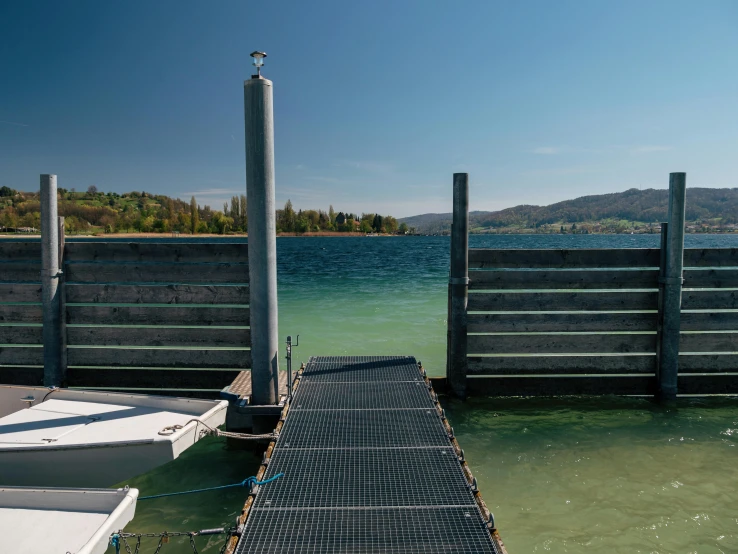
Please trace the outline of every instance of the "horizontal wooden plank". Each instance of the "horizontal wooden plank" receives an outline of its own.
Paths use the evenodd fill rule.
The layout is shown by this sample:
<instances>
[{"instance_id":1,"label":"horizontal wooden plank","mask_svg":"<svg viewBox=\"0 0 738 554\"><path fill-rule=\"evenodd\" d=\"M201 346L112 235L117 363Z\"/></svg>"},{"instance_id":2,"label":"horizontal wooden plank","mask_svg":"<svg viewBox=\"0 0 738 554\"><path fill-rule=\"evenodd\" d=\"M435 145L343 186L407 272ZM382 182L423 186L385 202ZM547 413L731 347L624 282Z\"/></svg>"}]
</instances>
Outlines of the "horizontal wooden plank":
<instances>
[{"instance_id":1,"label":"horizontal wooden plank","mask_svg":"<svg viewBox=\"0 0 738 554\"><path fill-rule=\"evenodd\" d=\"M130 242L113 241L109 242L66 242L65 247L65 259L77 262L110 261L121 262L217 262L234 263L239 262L248 263L248 245L244 243L227 243L219 241L204 243L140 242Z\"/></svg>"},{"instance_id":2,"label":"horizontal wooden plank","mask_svg":"<svg viewBox=\"0 0 738 554\"><path fill-rule=\"evenodd\" d=\"M43 348L39 347L23 346L0 346L0 366L7 365L43 365Z\"/></svg>"},{"instance_id":3,"label":"horizontal wooden plank","mask_svg":"<svg viewBox=\"0 0 738 554\"><path fill-rule=\"evenodd\" d=\"M495 377L473 378L467 379L467 395L472 396L553 396L576 395L654 395L656 388L656 376L638 375L633 376L561 377Z\"/></svg>"},{"instance_id":4,"label":"horizontal wooden plank","mask_svg":"<svg viewBox=\"0 0 738 554\"><path fill-rule=\"evenodd\" d=\"M683 311L681 314L681 331L705 331L728 330L738 330L738 311L730 311L722 312L718 311L698 313L700 312L687 312Z\"/></svg>"},{"instance_id":5,"label":"horizontal wooden plank","mask_svg":"<svg viewBox=\"0 0 738 554\"><path fill-rule=\"evenodd\" d=\"M13 282L36 283L40 283L41 279L40 270L41 272L41 266L40 262L0 262L0 282Z\"/></svg>"},{"instance_id":6,"label":"horizontal wooden plank","mask_svg":"<svg viewBox=\"0 0 738 554\"><path fill-rule=\"evenodd\" d=\"M42 323L43 319L42 308L41 304L0 304L0 323Z\"/></svg>"},{"instance_id":7,"label":"horizontal wooden plank","mask_svg":"<svg viewBox=\"0 0 738 554\"><path fill-rule=\"evenodd\" d=\"M536 335L522 334L500 335L468 335L467 340L469 355L482 354L545 354L612 353L656 353L656 334L568 334L548 334Z\"/></svg>"},{"instance_id":8,"label":"horizontal wooden plank","mask_svg":"<svg viewBox=\"0 0 738 554\"><path fill-rule=\"evenodd\" d=\"M34 345L43 343L42 332L42 327L38 326L29 326L25 325L19 326L8 326L4 325L0 327L0 344L23 344Z\"/></svg>"},{"instance_id":9,"label":"horizontal wooden plank","mask_svg":"<svg viewBox=\"0 0 738 554\"><path fill-rule=\"evenodd\" d=\"M35 261L40 263L41 255L41 245L40 240L15 242L6 240L0 240L0 262L5 261L15 261L26 260Z\"/></svg>"},{"instance_id":10,"label":"horizontal wooden plank","mask_svg":"<svg viewBox=\"0 0 738 554\"><path fill-rule=\"evenodd\" d=\"M733 309L738 309L738 290L725 290L721 291L683 291L682 296L682 309L708 310Z\"/></svg>"},{"instance_id":11,"label":"horizontal wooden plank","mask_svg":"<svg viewBox=\"0 0 738 554\"><path fill-rule=\"evenodd\" d=\"M229 385L237 374L239 370L201 370L155 369L88 368L69 368L68 373L68 383L70 387L161 388L200 389L221 389Z\"/></svg>"},{"instance_id":12,"label":"horizontal wooden plank","mask_svg":"<svg viewBox=\"0 0 738 554\"><path fill-rule=\"evenodd\" d=\"M682 375L678 376L678 394L684 394L704 395L711 394L727 394L738 395L738 373L732 374L704 375Z\"/></svg>"},{"instance_id":13,"label":"horizontal wooden plank","mask_svg":"<svg viewBox=\"0 0 738 554\"><path fill-rule=\"evenodd\" d=\"M250 347L250 329L236 329L216 327L198 328L174 327L169 328L159 327L134 328L128 327L104 327L100 326L84 327L69 327L67 329L67 342L71 345L145 346L178 346L221 347L225 346L238 347Z\"/></svg>"},{"instance_id":14,"label":"horizontal wooden plank","mask_svg":"<svg viewBox=\"0 0 738 554\"><path fill-rule=\"evenodd\" d=\"M683 273L684 282L683 285L686 288L738 288L738 269L685 269Z\"/></svg>"},{"instance_id":15,"label":"horizontal wooden plank","mask_svg":"<svg viewBox=\"0 0 738 554\"><path fill-rule=\"evenodd\" d=\"M67 283L161 283L184 284L204 284L208 285L229 283L238 284L249 283L249 272L247 264L236 264L220 263L216 264L182 263L111 263L80 262L76 263L65 263L64 267Z\"/></svg>"},{"instance_id":16,"label":"horizontal wooden plank","mask_svg":"<svg viewBox=\"0 0 738 554\"><path fill-rule=\"evenodd\" d=\"M67 324L132 325L160 325L223 326L231 325L242 326L249 325L249 307L198 307L178 305L156 306L110 306L104 305L92 306L71 305L67 304Z\"/></svg>"},{"instance_id":17,"label":"horizontal wooden plank","mask_svg":"<svg viewBox=\"0 0 738 554\"><path fill-rule=\"evenodd\" d=\"M679 373L701 373L724 372L738 372L738 354L698 354L694 355L684 354L680 354L679 359Z\"/></svg>"},{"instance_id":18,"label":"horizontal wooden plank","mask_svg":"<svg viewBox=\"0 0 738 554\"><path fill-rule=\"evenodd\" d=\"M145 388L112 388L104 389L92 387L84 387L84 390L101 390L101 392L114 392L126 394L166 396L173 396L185 398L214 399L220 399L221 389L167 389L153 388L149 389ZM69 387L73 389L79 389L83 387Z\"/></svg>"},{"instance_id":19,"label":"horizontal wooden plank","mask_svg":"<svg viewBox=\"0 0 738 554\"><path fill-rule=\"evenodd\" d=\"M477 356L468 358L468 373L482 375L519 375L542 374L611 374L615 373L628 374L654 373L656 369L656 355L651 355L623 355L619 356L501 356L485 357Z\"/></svg>"},{"instance_id":20,"label":"horizontal wooden plank","mask_svg":"<svg viewBox=\"0 0 738 554\"><path fill-rule=\"evenodd\" d=\"M0 384L9 385L43 386L43 367L13 366L0 366Z\"/></svg>"},{"instance_id":21,"label":"horizontal wooden plank","mask_svg":"<svg viewBox=\"0 0 738 554\"><path fill-rule=\"evenodd\" d=\"M68 284L66 288L67 302L72 303L121 303L132 304L141 303L176 304L249 304L249 287L245 285L225 285L221 286L213 285L148 285Z\"/></svg>"},{"instance_id":22,"label":"horizontal wooden plank","mask_svg":"<svg viewBox=\"0 0 738 554\"><path fill-rule=\"evenodd\" d=\"M682 333L680 337L680 353L695 352L738 352L738 331L734 333Z\"/></svg>"},{"instance_id":23,"label":"horizontal wooden plank","mask_svg":"<svg viewBox=\"0 0 738 554\"><path fill-rule=\"evenodd\" d=\"M554 313L540 314L530 313L476 314L472 313L467 316L469 333L518 332L573 332L586 330L594 332L605 331L655 331L657 323L657 313L599 313L579 312L577 313Z\"/></svg>"},{"instance_id":24,"label":"horizontal wooden plank","mask_svg":"<svg viewBox=\"0 0 738 554\"><path fill-rule=\"evenodd\" d=\"M469 290L492 289L633 289L658 288L658 270L633 270L621 269L599 270L501 270L469 270L469 277L470 281Z\"/></svg>"},{"instance_id":25,"label":"horizontal wooden plank","mask_svg":"<svg viewBox=\"0 0 738 554\"><path fill-rule=\"evenodd\" d=\"M620 310L636 310L641 311L657 309L658 292L631 292L609 291L605 292L488 292L469 293L468 298L468 311L597 311Z\"/></svg>"},{"instance_id":26,"label":"horizontal wooden plank","mask_svg":"<svg viewBox=\"0 0 738 554\"><path fill-rule=\"evenodd\" d=\"M683 263L684 267L738 267L738 248L712 248L710 249L685 249Z\"/></svg>"},{"instance_id":27,"label":"horizontal wooden plank","mask_svg":"<svg viewBox=\"0 0 738 554\"><path fill-rule=\"evenodd\" d=\"M79 348L69 347L67 356L69 366L92 366L175 368L229 368L240 369L251 368L251 352L247 350L166 349L132 348Z\"/></svg>"},{"instance_id":28,"label":"horizontal wooden plank","mask_svg":"<svg viewBox=\"0 0 738 554\"><path fill-rule=\"evenodd\" d=\"M41 302L41 284L17 283L0 283L0 302Z\"/></svg>"},{"instance_id":29,"label":"horizontal wooden plank","mask_svg":"<svg viewBox=\"0 0 738 554\"><path fill-rule=\"evenodd\" d=\"M498 249L469 249L469 268L610 268L634 268L659 267L659 249Z\"/></svg>"}]
</instances>

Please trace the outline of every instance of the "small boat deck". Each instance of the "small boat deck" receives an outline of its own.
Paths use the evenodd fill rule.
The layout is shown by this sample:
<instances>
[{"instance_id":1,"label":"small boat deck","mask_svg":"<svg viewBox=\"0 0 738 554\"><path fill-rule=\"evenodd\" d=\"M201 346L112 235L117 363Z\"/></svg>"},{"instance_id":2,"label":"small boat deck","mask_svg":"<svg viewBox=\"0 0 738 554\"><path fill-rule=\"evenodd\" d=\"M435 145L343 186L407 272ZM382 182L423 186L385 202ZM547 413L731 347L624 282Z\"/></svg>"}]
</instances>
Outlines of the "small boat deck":
<instances>
[{"instance_id":1,"label":"small boat deck","mask_svg":"<svg viewBox=\"0 0 738 554\"><path fill-rule=\"evenodd\" d=\"M337 553L491 553L506 553L451 430L419 364L412 356L365 357L312 357L301 375L278 438L268 453L263 480L283 472L283 477L261 487L252 503L248 501L246 526L235 550L238 554Z\"/></svg>"}]
</instances>

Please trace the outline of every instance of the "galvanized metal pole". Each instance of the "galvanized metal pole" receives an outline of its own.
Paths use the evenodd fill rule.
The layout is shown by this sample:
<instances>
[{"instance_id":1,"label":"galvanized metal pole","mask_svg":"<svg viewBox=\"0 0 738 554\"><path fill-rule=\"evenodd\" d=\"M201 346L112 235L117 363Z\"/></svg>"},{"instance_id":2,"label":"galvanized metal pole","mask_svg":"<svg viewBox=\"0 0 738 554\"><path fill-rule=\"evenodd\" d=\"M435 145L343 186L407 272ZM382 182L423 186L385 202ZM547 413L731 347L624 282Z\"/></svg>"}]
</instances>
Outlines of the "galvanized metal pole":
<instances>
[{"instance_id":1,"label":"galvanized metal pole","mask_svg":"<svg viewBox=\"0 0 738 554\"><path fill-rule=\"evenodd\" d=\"M252 402L257 405L277 404L279 398L278 369L278 329L275 186L272 82L258 75L244 82L245 127L246 143L246 162L249 272L250 278L250 311L252 370Z\"/></svg>"},{"instance_id":2,"label":"galvanized metal pole","mask_svg":"<svg viewBox=\"0 0 738 554\"><path fill-rule=\"evenodd\" d=\"M61 386L63 378L62 371L61 348L61 323L59 279L59 237L57 199L57 180L56 175L41 175L40 181L42 262L41 267L43 322L43 332L44 386Z\"/></svg>"},{"instance_id":3,"label":"galvanized metal pole","mask_svg":"<svg viewBox=\"0 0 738 554\"><path fill-rule=\"evenodd\" d=\"M451 236L449 285L450 293L448 353L447 358L447 379L450 391L459 398L465 398L467 387L467 323L468 277L468 173L455 173L453 177L453 218Z\"/></svg>"},{"instance_id":4,"label":"galvanized metal pole","mask_svg":"<svg viewBox=\"0 0 738 554\"><path fill-rule=\"evenodd\" d=\"M658 315L661 323L658 358L658 375L659 399L666 401L675 400L678 392L678 367L680 332L682 284L686 200L686 173L670 173L668 224L666 238L666 251L662 256L666 266L661 269L661 284L663 288L661 307L662 313Z\"/></svg>"}]
</instances>

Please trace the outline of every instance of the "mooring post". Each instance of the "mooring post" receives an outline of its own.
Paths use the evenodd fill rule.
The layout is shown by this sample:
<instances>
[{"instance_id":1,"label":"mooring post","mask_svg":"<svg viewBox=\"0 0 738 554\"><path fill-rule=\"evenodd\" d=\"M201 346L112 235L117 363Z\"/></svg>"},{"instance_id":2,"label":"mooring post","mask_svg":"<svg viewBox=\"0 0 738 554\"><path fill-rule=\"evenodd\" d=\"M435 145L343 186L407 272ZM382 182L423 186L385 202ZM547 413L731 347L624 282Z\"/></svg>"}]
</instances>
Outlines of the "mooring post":
<instances>
[{"instance_id":1,"label":"mooring post","mask_svg":"<svg viewBox=\"0 0 738 554\"><path fill-rule=\"evenodd\" d=\"M660 301L658 351L657 355L658 371L658 398L666 402L675 400L678 392L678 367L680 332L682 284L686 198L686 173L670 173L668 221L665 237L661 244L666 246L661 256L662 264L660 271Z\"/></svg>"},{"instance_id":2,"label":"mooring post","mask_svg":"<svg viewBox=\"0 0 738 554\"><path fill-rule=\"evenodd\" d=\"M41 266L43 329L44 386L61 386L63 379L61 359L61 323L59 277L59 238L57 196L57 176L44 174L40 178L40 201L41 223L42 262Z\"/></svg>"},{"instance_id":3,"label":"mooring post","mask_svg":"<svg viewBox=\"0 0 738 554\"><path fill-rule=\"evenodd\" d=\"M61 387L67 387L67 341L66 308L66 295L65 274L63 270L65 243L65 217L59 215L58 220L59 246L58 257L59 271L59 282L58 286L60 322L60 359Z\"/></svg>"},{"instance_id":4,"label":"mooring post","mask_svg":"<svg viewBox=\"0 0 738 554\"><path fill-rule=\"evenodd\" d=\"M467 329L468 271L468 173L455 173L453 177L453 218L451 236L449 286L449 324L447 364L447 379L450 391L459 398L466 398L467 376Z\"/></svg>"},{"instance_id":5,"label":"mooring post","mask_svg":"<svg viewBox=\"0 0 738 554\"><path fill-rule=\"evenodd\" d=\"M252 371L252 403L258 405L277 404L279 397L278 368L278 328L275 187L273 111L272 81L261 77L260 72L244 82L244 89L248 231L248 246L250 286L250 312ZM264 54L256 51L253 56L260 67ZM255 431L258 426L255 418Z\"/></svg>"}]
</instances>

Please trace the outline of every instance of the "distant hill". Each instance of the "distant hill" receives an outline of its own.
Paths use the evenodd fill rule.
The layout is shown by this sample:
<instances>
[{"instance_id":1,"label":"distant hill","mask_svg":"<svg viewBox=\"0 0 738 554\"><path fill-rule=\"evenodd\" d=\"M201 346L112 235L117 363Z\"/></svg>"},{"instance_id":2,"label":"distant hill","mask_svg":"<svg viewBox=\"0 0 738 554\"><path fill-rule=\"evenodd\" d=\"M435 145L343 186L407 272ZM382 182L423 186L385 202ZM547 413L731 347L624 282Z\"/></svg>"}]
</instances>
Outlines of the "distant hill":
<instances>
[{"instance_id":1,"label":"distant hill","mask_svg":"<svg viewBox=\"0 0 738 554\"><path fill-rule=\"evenodd\" d=\"M488 232L531 229L553 230L562 227L566 229L589 229L595 232L616 232L620 229L641 228L666 220L668 211L668 190L642 189L630 189L620 193L586 196L553 204L548 206L521 205L494 212L476 211L470 213L470 229L474 232ZM738 189L688 188L686 218L696 228L719 228L727 226L733 227L738 221ZM434 213L398 219L421 234L447 233L451 229L452 213Z\"/></svg>"}]
</instances>

